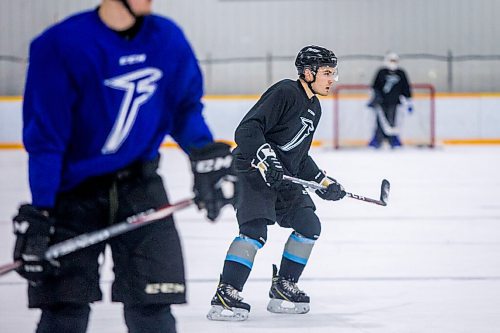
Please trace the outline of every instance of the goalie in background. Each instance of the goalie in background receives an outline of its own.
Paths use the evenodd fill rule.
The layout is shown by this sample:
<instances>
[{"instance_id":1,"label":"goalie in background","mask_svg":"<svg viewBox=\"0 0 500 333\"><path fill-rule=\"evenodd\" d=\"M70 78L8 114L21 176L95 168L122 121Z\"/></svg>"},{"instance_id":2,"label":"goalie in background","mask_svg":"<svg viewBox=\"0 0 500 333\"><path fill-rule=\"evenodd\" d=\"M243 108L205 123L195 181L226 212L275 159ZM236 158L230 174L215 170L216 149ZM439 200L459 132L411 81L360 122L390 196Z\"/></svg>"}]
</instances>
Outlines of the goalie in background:
<instances>
[{"instance_id":1,"label":"goalie in background","mask_svg":"<svg viewBox=\"0 0 500 333\"><path fill-rule=\"evenodd\" d=\"M386 55L384 61L384 66L378 70L372 85L372 98L367 107L373 108L376 114L376 124L374 134L368 146L375 148L380 148L384 141L387 140L391 147L395 148L403 145L399 136L399 130L397 122L397 112L400 105L404 106L410 114L413 112L413 105L411 100L412 94L410 84L405 71L399 67L399 56L395 53L390 52Z\"/></svg>"},{"instance_id":2,"label":"goalie in background","mask_svg":"<svg viewBox=\"0 0 500 333\"><path fill-rule=\"evenodd\" d=\"M295 63L299 76L298 80L285 79L271 86L245 116L235 131L235 138L238 146L233 152L236 172L240 186L240 199L236 206L239 233L228 249L219 283L211 303L211 308L207 316L211 320L246 320L251 306L244 302L240 294L250 274L256 254L266 243L268 226L277 222L280 226L292 229L284 248L279 270L274 264L270 283L268 311L276 313L305 313L309 311L309 296L297 287L297 283L307 263L314 245L321 233L321 223L315 212L315 205L303 186L283 181L284 174L319 183L328 188L315 193L325 200L341 200L346 194L341 185L321 171L309 155L311 143L322 113L318 95L324 96L328 94L337 78L337 58L333 52L324 48L312 45L303 48L298 54Z\"/></svg>"}]
</instances>

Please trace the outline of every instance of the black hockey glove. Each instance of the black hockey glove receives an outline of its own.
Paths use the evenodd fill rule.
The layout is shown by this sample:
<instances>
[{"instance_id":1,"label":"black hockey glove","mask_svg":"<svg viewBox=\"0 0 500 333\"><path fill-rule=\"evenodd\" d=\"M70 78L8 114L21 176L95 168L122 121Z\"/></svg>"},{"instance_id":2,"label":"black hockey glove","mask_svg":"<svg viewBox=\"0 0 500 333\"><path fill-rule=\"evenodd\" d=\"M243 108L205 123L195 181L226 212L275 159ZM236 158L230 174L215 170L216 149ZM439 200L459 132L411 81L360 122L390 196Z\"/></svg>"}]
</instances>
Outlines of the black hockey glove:
<instances>
[{"instance_id":1,"label":"black hockey glove","mask_svg":"<svg viewBox=\"0 0 500 333\"><path fill-rule=\"evenodd\" d=\"M24 204L19 207L18 215L14 217L13 222L14 231L16 239L13 257L15 261L21 261L22 265L16 270L20 275L32 283L35 284L41 283L45 278L56 273L59 263L56 261L50 261L45 260L44 255L48 248L50 236L53 232L53 221L46 212L41 211L29 204Z\"/></svg>"},{"instance_id":2,"label":"black hockey glove","mask_svg":"<svg viewBox=\"0 0 500 333\"><path fill-rule=\"evenodd\" d=\"M405 106L406 104L407 112L410 114L412 114L414 110L414 108L413 103L411 98L406 98L404 102Z\"/></svg>"},{"instance_id":3,"label":"black hockey glove","mask_svg":"<svg viewBox=\"0 0 500 333\"><path fill-rule=\"evenodd\" d=\"M330 177L326 176L326 173L321 172L315 177L315 181L327 188L324 190L317 190L315 191L318 196L325 200L329 200L336 201L342 199L346 194L346 193L342 185L341 185L334 179Z\"/></svg>"},{"instance_id":4,"label":"black hockey glove","mask_svg":"<svg viewBox=\"0 0 500 333\"><path fill-rule=\"evenodd\" d=\"M374 108L382 104L383 100L383 99L382 95L378 92L374 91L372 91L372 95L371 99L367 105L368 107L373 108Z\"/></svg>"},{"instance_id":5,"label":"black hockey glove","mask_svg":"<svg viewBox=\"0 0 500 333\"><path fill-rule=\"evenodd\" d=\"M275 188L279 186L283 180L284 173L283 168L274 151L268 143L266 143L259 148L256 153L257 159L252 163L257 167L265 181L268 186Z\"/></svg>"},{"instance_id":6,"label":"black hockey glove","mask_svg":"<svg viewBox=\"0 0 500 333\"><path fill-rule=\"evenodd\" d=\"M207 218L212 221L215 221L219 215L222 207L228 204L235 205L237 198L237 185L236 187L237 178L234 174L232 166L232 157L229 145L221 142L217 142L208 144L202 148L192 149L190 157L194 179L194 186L195 202L199 209L205 209L207 213Z\"/></svg>"}]
</instances>

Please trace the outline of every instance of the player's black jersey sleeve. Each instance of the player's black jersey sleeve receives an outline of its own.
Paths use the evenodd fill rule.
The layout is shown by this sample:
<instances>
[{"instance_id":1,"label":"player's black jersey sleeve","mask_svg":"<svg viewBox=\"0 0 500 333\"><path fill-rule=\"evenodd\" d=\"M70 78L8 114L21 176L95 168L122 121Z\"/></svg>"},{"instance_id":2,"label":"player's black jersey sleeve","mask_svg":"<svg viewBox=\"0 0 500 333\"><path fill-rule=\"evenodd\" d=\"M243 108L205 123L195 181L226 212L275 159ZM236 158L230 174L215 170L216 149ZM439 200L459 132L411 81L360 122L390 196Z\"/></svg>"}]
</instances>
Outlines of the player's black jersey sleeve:
<instances>
[{"instance_id":1,"label":"player's black jersey sleeve","mask_svg":"<svg viewBox=\"0 0 500 333\"><path fill-rule=\"evenodd\" d=\"M307 180L314 180L317 174L321 171L312 158L308 155L303 160L300 166L299 172L297 176L302 179Z\"/></svg>"},{"instance_id":2,"label":"player's black jersey sleeve","mask_svg":"<svg viewBox=\"0 0 500 333\"><path fill-rule=\"evenodd\" d=\"M401 70L402 84L403 85L402 90L402 95L406 97L407 98L411 98L412 96L411 88L405 72Z\"/></svg>"},{"instance_id":3,"label":"player's black jersey sleeve","mask_svg":"<svg viewBox=\"0 0 500 333\"><path fill-rule=\"evenodd\" d=\"M260 99L245 116L235 131L235 140L245 158L254 157L259 147L267 142L265 136L278 122L284 110L284 99L287 98L282 90L278 87L270 87Z\"/></svg>"},{"instance_id":4,"label":"player's black jersey sleeve","mask_svg":"<svg viewBox=\"0 0 500 333\"><path fill-rule=\"evenodd\" d=\"M301 85L300 81L282 80L269 88L245 116L235 131L235 140L238 146L234 151L236 169L247 170L251 168L250 162L255 156L258 148L265 143L269 143L276 153L287 174L295 176L304 168L312 168L316 167L308 155L314 133L321 117L321 104L316 96L309 98Z\"/></svg>"}]
</instances>

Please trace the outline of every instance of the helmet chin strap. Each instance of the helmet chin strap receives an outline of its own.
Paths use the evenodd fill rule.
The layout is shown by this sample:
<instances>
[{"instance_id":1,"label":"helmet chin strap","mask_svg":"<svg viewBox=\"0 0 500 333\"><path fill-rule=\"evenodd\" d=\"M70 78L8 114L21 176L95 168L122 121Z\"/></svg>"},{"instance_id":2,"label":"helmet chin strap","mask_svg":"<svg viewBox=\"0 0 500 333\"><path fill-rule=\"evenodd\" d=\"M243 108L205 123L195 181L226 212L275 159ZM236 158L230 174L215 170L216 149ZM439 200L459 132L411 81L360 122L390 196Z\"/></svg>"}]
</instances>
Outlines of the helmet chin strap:
<instances>
[{"instance_id":1,"label":"helmet chin strap","mask_svg":"<svg viewBox=\"0 0 500 333\"><path fill-rule=\"evenodd\" d=\"M316 81L316 73L311 71L311 72L313 76L313 80L309 82L307 80L306 82L310 90L315 94L317 94L317 92L313 89L312 84L313 83Z\"/></svg>"},{"instance_id":2,"label":"helmet chin strap","mask_svg":"<svg viewBox=\"0 0 500 333\"><path fill-rule=\"evenodd\" d=\"M135 19L139 18L138 17L133 11L129 4L127 0L119 0L124 6L127 10L134 18Z\"/></svg>"}]
</instances>

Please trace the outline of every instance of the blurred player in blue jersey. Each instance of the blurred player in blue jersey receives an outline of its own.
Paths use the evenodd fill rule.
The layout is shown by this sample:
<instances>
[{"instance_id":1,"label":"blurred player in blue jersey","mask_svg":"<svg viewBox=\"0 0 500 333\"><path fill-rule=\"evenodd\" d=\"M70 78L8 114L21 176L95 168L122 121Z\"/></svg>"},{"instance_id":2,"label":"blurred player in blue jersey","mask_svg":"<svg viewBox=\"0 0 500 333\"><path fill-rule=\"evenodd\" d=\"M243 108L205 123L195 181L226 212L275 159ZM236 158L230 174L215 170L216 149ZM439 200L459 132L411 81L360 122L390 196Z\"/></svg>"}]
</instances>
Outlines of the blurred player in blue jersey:
<instances>
[{"instance_id":1,"label":"blurred player in blue jersey","mask_svg":"<svg viewBox=\"0 0 500 333\"><path fill-rule=\"evenodd\" d=\"M91 303L102 299L99 283L99 258L106 244L99 244L63 257L56 262L46 262L43 257L48 246L83 233L101 229L141 212L167 204L168 200L161 178L157 172L159 161L159 148L166 135L170 135L190 157L194 178L195 202L206 211L208 219L215 220L223 206L235 200L234 191L223 191L219 184L223 182L234 189L229 145L215 142L202 116L202 76L195 56L181 29L169 19L151 14L152 0L103 0L97 9L77 14L50 28L34 39L31 45L23 109L24 124L23 141L29 156L29 180L33 203L21 205L14 220L15 244L14 259L23 263L17 272L29 281L29 307L43 310L36 332L86 332ZM124 316L129 332L175 332L175 320L170 311L170 304L185 303L185 282L181 244L171 216L162 221L120 236L108 242L112 249L115 279L112 288L112 300L124 303ZM224 160L217 170L198 167L198 163L205 166L216 161Z\"/></svg>"}]
</instances>

